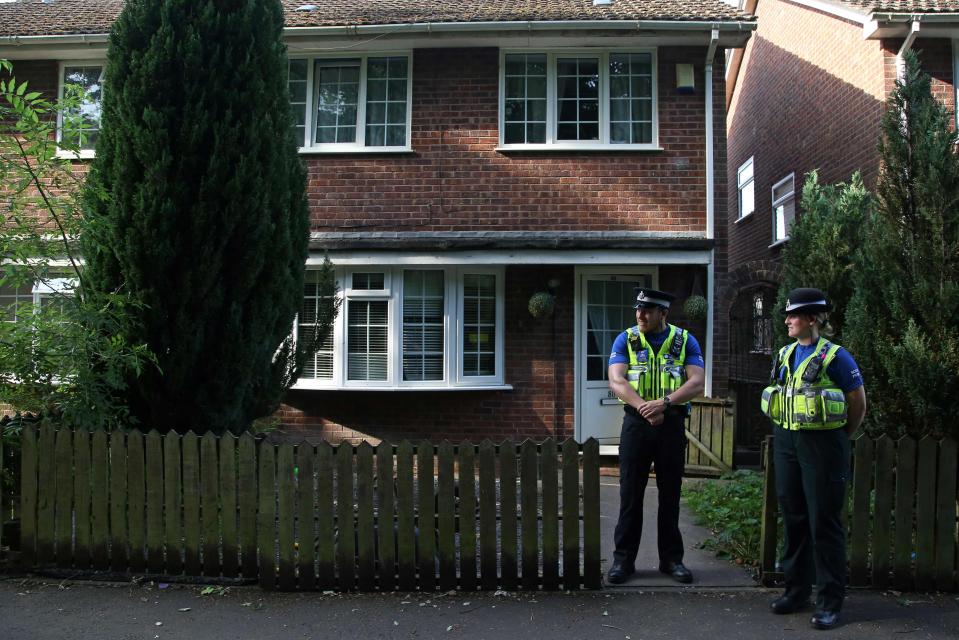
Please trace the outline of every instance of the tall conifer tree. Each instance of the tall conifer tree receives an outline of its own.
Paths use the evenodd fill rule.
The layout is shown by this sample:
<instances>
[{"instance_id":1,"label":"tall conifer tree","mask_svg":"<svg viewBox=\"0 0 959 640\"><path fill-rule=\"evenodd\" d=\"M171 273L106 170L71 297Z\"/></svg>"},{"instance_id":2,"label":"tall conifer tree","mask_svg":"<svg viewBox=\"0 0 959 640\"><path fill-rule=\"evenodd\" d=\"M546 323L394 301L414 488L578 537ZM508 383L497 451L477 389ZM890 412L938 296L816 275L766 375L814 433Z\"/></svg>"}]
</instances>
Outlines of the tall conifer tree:
<instances>
[{"instance_id":1,"label":"tall conifer tree","mask_svg":"<svg viewBox=\"0 0 959 640\"><path fill-rule=\"evenodd\" d=\"M893 433L958 433L954 412L959 403L959 259L959 158L956 153L957 137L950 114L932 95L930 77L922 72L917 58L912 54L907 55L904 82L898 83L883 121L880 148L882 169L877 188L878 209L869 219L855 274L855 292L846 316L845 336L864 372L873 422Z\"/></svg>"},{"instance_id":2,"label":"tall conifer tree","mask_svg":"<svg viewBox=\"0 0 959 640\"><path fill-rule=\"evenodd\" d=\"M280 0L128 0L111 33L103 97L102 127L84 198L94 231L83 240L88 278L106 291L124 281L145 307L141 321L143 335L129 337L134 343L144 341L156 355L160 371L148 371L130 382L130 408L146 428L232 432L244 431L253 419L273 411L289 378L292 349L283 348L302 296L309 227L304 173L294 140L287 82L287 56L281 37L283 18Z\"/></svg>"}]
</instances>

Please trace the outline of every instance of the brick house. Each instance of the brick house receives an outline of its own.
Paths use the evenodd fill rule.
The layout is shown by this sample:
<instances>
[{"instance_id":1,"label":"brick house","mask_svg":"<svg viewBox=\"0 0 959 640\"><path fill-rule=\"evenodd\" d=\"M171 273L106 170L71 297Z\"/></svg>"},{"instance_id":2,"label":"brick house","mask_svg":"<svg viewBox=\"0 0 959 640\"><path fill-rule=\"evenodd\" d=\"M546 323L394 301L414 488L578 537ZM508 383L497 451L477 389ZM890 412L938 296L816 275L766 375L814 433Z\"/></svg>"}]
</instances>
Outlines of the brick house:
<instances>
[{"instance_id":1,"label":"brick house","mask_svg":"<svg viewBox=\"0 0 959 640\"><path fill-rule=\"evenodd\" d=\"M279 412L286 431L334 440L421 437L460 439L591 436L616 447L621 409L608 395L604 364L615 334L633 322L632 288L640 282L676 292L681 300L670 320L688 326L701 341L707 358L707 395L726 394L726 318L713 314L695 322L682 316L682 300L696 292L710 297L721 283L726 264L724 49L743 45L756 25L750 16L719 1L557 0L432 2L425 0L327 0L314 4L284 0L290 63L289 84L306 166L312 221L310 268L332 259L343 304L334 333ZM89 137L94 139L107 33L122 0L25 0L0 6L0 57L13 59L18 77L53 95L69 82L86 86L90 99ZM527 303L537 291L556 296L553 315L532 317ZM297 331L309 326L317 288L308 281Z\"/></svg>"},{"instance_id":2,"label":"brick house","mask_svg":"<svg viewBox=\"0 0 959 640\"><path fill-rule=\"evenodd\" d=\"M771 335L770 322L779 317L774 310L781 248L788 240L790 223L800 212L801 190L808 172L818 168L820 182L848 181L855 171L860 171L868 188L874 187L879 171L878 141L881 117L899 71L903 52L916 49L924 70L932 76L935 95L950 109L955 111L956 40L959 36L959 2L923 2L908 0L746 0L740 6L757 17L757 31L744 47L729 54L726 89L728 146L727 178L729 258L728 289L721 293L716 313L730 320L730 387L739 404L737 437L753 440L766 423L748 410L759 410L754 401L768 374Z\"/></svg>"}]
</instances>

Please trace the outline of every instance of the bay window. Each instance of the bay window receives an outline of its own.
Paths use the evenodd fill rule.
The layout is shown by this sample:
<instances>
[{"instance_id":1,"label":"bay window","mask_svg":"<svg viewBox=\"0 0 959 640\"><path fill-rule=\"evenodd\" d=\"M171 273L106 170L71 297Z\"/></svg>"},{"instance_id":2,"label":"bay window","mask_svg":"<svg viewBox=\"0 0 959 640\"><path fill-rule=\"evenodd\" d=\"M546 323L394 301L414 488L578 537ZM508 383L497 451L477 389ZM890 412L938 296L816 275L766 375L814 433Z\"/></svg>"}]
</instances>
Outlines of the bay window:
<instances>
[{"instance_id":1,"label":"bay window","mask_svg":"<svg viewBox=\"0 0 959 640\"><path fill-rule=\"evenodd\" d=\"M338 268L337 285L343 300L331 338L317 356L315 365L307 368L297 384L298 388L411 388L434 389L503 386L503 272L501 268L480 268L412 265L401 267ZM297 327L301 333L314 326L319 298L308 286Z\"/></svg>"}]
</instances>

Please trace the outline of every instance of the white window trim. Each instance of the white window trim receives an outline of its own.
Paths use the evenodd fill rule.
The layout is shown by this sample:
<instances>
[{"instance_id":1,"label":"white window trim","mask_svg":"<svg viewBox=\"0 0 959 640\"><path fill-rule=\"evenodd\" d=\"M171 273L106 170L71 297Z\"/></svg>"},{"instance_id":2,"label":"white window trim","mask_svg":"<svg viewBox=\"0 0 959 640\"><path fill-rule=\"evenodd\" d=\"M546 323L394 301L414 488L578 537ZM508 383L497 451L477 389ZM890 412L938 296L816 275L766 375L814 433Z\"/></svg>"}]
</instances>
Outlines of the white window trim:
<instances>
[{"instance_id":1,"label":"white window trim","mask_svg":"<svg viewBox=\"0 0 959 640\"><path fill-rule=\"evenodd\" d=\"M755 213L755 167L754 156L752 156L737 168L737 212L738 216L737 221L745 219ZM743 215L743 197L742 199L743 188L751 184L753 187L753 209L749 212ZM739 177L742 172L747 166L751 166L752 170L752 176L748 182L740 184Z\"/></svg>"},{"instance_id":2,"label":"white window trim","mask_svg":"<svg viewBox=\"0 0 959 640\"><path fill-rule=\"evenodd\" d=\"M345 153L350 154L365 153L382 154L411 152L412 99L413 59L412 50L362 53L347 53L315 55L290 56L289 60L307 60L307 80L305 126L304 139L299 146L299 154L332 154ZM388 146L370 147L365 145L366 85L368 61L369 57L406 57L408 65L407 82L406 141L403 146ZM315 84L315 61L324 59L360 59L360 73L358 81L356 139L354 143L329 143L313 144L309 142L313 139L313 125L318 88Z\"/></svg>"},{"instance_id":3,"label":"white window trim","mask_svg":"<svg viewBox=\"0 0 959 640\"><path fill-rule=\"evenodd\" d=\"M337 291L341 301L341 307L333 326L333 374L330 380L300 378L293 389L379 391L507 390L513 387L504 383L505 311L505 266L487 266L414 264L392 266L380 265L355 265L335 268ZM440 270L444 272L444 375L442 380L426 381L402 381L403 270ZM496 339L495 376L463 376L463 355L459 347L463 342L463 277L467 274L491 274L496 276ZM388 381L347 380L348 306L350 300L388 300ZM384 272L384 290L352 290L351 285L352 273ZM294 336L299 323L295 322Z\"/></svg>"},{"instance_id":4,"label":"white window trim","mask_svg":"<svg viewBox=\"0 0 959 640\"><path fill-rule=\"evenodd\" d=\"M654 48L631 48L627 47L598 50L580 49L501 49L499 64L498 128L499 132L497 151L618 151L662 151L659 145L658 90L658 50ZM650 143L634 144L613 144L609 142L609 57L610 53L651 53L652 85L652 139ZM545 54L547 59L547 88L546 143L505 143L505 116L506 56L516 54ZM596 141L556 141L556 58L568 56L595 57L599 59L599 123L600 139Z\"/></svg>"},{"instance_id":5,"label":"white window trim","mask_svg":"<svg viewBox=\"0 0 959 640\"><path fill-rule=\"evenodd\" d=\"M954 38L951 43L952 49L953 77L953 98L954 120L954 126L959 127L959 39Z\"/></svg>"},{"instance_id":6,"label":"white window trim","mask_svg":"<svg viewBox=\"0 0 959 640\"><path fill-rule=\"evenodd\" d=\"M66 67L100 66L102 68L101 73L101 81L105 73L107 61L104 59L81 59L79 60L64 60L59 62L58 69L58 88L57 93L58 103L64 99L64 77ZM58 147L57 157L65 159L91 159L95 157L95 149L89 149L74 151L60 149L59 145L61 141L63 125L63 113L59 109L57 113L56 135L56 139Z\"/></svg>"},{"instance_id":7,"label":"white window trim","mask_svg":"<svg viewBox=\"0 0 959 640\"><path fill-rule=\"evenodd\" d=\"M771 203L773 243L770 247L779 245L786 242L790 239L788 228L784 231L784 236L780 238L777 233L778 221L776 210L779 205L792 198L795 204L795 172L791 172L771 187ZM776 189L790 181L793 181L793 189L786 194L777 199L775 197Z\"/></svg>"}]
</instances>

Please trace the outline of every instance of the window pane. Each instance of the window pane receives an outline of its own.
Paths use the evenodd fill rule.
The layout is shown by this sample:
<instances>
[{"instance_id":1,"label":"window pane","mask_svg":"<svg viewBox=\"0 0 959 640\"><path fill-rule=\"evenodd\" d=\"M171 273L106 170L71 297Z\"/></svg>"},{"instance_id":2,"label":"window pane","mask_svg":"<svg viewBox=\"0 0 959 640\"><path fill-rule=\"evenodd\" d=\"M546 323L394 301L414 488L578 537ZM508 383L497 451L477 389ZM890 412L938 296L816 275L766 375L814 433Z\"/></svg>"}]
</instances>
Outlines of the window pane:
<instances>
[{"instance_id":1,"label":"window pane","mask_svg":"<svg viewBox=\"0 0 959 640\"><path fill-rule=\"evenodd\" d=\"M73 66L64 68L64 98L76 99L76 104L63 112L62 140L76 146L83 150L94 149L100 124L102 95L101 95L103 66Z\"/></svg>"},{"instance_id":2,"label":"window pane","mask_svg":"<svg viewBox=\"0 0 959 640\"><path fill-rule=\"evenodd\" d=\"M495 321L496 315L496 276L491 274L465 274L463 280L463 376L468 377L495 375L496 329Z\"/></svg>"},{"instance_id":3,"label":"window pane","mask_svg":"<svg viewBox=\"0 0 959 640\"><path fill-rule=\"evenodd\" d=\"M545 143L545 91L546 83L545 54L516 54L506 56L505 69L505 102L503 127L505 143Z\"/></svg>"},{"instance_id":4,"label":"window pane","mask_svg":"<svg viewBox=\"0 0 959 640\"><path fill-rule=\"evenodd\" d=\"M794 178L789 179L784 181L779 185L773 188L772 197L773 201L777 201L786 196L790 195L794 190Z\"/></svg>"},{"instance_id":5,"label":"window pane","mask_svg":"<svg viewBox=\"0 0 959 640\"><path fill-rule=\"evenodd\" d=\"M294 133L296 141L299 146L306 144L306 130L305 126L307 103L307 59L289 60L288 75L288 86L290 94L290 104L294 119Z\"/></svg>"},{"instance_id":6,"label":"window pane","mask_svg":"<svg viewBox=\"0 0 959 640\"><path fill-rule=\"evenodd\" d=\"M776 233L775 240L782 240L788 238L790 229L795 217L795 213L794 198L791 197L777 206L775 211L776 217Z\"/></svg>"},{"instance_id":7,"label":"window pane","mask_svg":"<svg viewBox=\"0 0 959 640\"><path fill-rule=\"evenodd\" d=\"M598 58L559 58L557 62L557 111L558 115L557 128L557 138L561 140L598 140L598 116L599 112L598 95L599 84L598 67Z\"/></svg>"},{"instance_id":8,"label":"window pane","mask_svg":"<svg viewBox=\"0 0 959 640\"><path fill-rule=\"evenodd\" d=\"M321 272L314 270L308 270L305 277L304 294L298 319L298 340L302 342L313 340L319 325L324 318L320 318L319 310L328 308L331 300L329 296L320 296L322 289L320 280ZM301 378L333 380L333 333L332 328L324 338L317 352L307 360Z\"/></svg>"},{"instance_id":9,"label":"window pane","mask_svg":"<svg viewBox=\"0 0 959 640\"><path fill-rule=\"evenodd\" d=\"M445 305L444 300L444 271L405 270L404 276L402 341L403 345L403 379L408 381L443 380L444 332Z\"/></svg>"},{"instance_id":10,"label":"window pane","mask_svg":"<svg viewBox=\"0 0 959 640\"><path fill-rule=\"evenodd\" d=\"M352 289L361 290L385 290L385 274L382 272L373 272L369 273L363 272L357 272L352 274Z\"/></svg>"},{"instance_id":11,"label":"window pane","mask_svg":"<svg viewBox=\"0 0 959 640\"><path fill-rule=\"evenodd\" d=\"M609 67L611 91L610 114L610 142L616 144L642 144L652 142L652 83L650 54L611 54Z\"/></svg>"},{"instance_id":12,"label":"window pane","mask_svg":"<svg viewBox=\"0 0 959 640\"><path fill-rule=\"evenodd\" d=\"M317 102L315 143L355 143L358 90L358 60L323 60L316 63L315 72L317 80Z\"/></svg>"},{"instance_id":13,"label":"window pane","mask_svg":"<svg viewBox=\"0 0 959 640\"><path fill-rule=\"evenodd\" d=\"M369 58L367 65L367 90L366 105L367 113L366 146L405 146L407 142L406 112L407 106L407 91L409 64L406 57L393 57ZM387 123L392 126L387 127L373 126Z\"/></svg>"},{"instance_id":14,"label":"window pane","mask_svg":"<svg viewBox=\"0 0 959 640\"><path fill-rule=\"evenodd\" d=\"M349 380L370 380L385 381L388 377L388 301L348 300L347 324L348 339L347 370Z\"/></svg>"},{"instance_id":15,"label":"window pane","mask_svg":"<svg viewBox=\"0 0 959 640\"><path fill-rule=\"evenodd\" d=\"M740 217L750 214L754 211L754 193L753 182L750 180L747 184L740 188Z\"/></svg>"}]
</instances>

